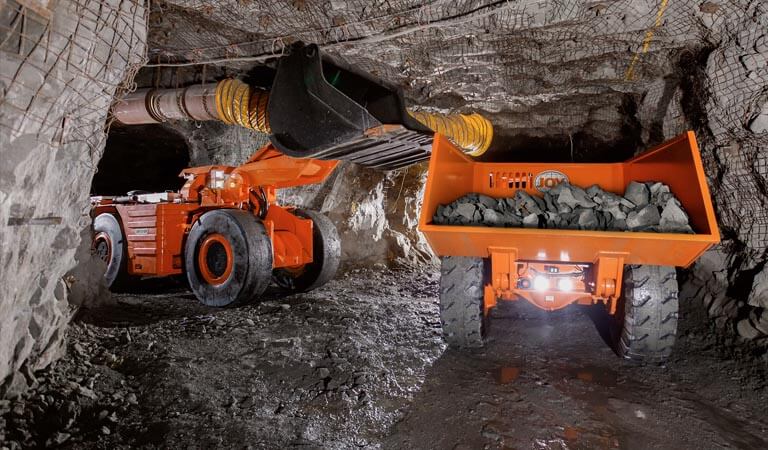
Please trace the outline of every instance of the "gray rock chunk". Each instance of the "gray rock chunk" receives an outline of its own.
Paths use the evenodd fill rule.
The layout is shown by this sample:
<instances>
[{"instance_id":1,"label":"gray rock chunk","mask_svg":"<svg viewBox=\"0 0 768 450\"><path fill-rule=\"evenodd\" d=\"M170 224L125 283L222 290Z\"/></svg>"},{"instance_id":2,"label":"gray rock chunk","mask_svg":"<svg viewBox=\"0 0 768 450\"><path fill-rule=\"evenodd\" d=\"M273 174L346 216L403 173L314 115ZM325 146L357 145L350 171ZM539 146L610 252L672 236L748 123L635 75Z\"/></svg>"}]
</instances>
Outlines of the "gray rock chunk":
<instances>
[{"instance_id":1,"label":"gray rock chunk","mask_svg":"<svg viewBox=\"0 0 768 450\"><path fill-rule=\"evenodd\" d=\"M469 221L473 221L476 209L477 209L475 205L471 203L460 203L456 208L454 214L464 218Z\"/></svg>"},{"instance_id":2,"label":"gray rock chunk","mask_svg":"<svg viewBox=\"0 0 768 450\"><path fill-rule=\"evenodd\" d=\"M585 190L579 187L575 186L571 186L572 192L577 201L577 205L586 208L593 208L598 204L591 200Z\"/></svg>"},{"instance_id":3,"label":"gray rock chunk","mask_svg":"<svg viewBox=\"0 0 768 450\"><path fill-rule=\"evenodd\" d=\"M492 209L485 209L482 214L483 216L483 223L490 226L496 226L501 224L503 220L502 216L499 213Z\"/></svg>"},{"instance_id":4,"label":"gray rock chunk","mask_svg":"<svg viewBox=\"0 0 768 450\"><path fill-rule=\"evenodd\" d=\"M560 216L555 212L546 212L545 215L546 228L551 229L555 229L559 227L561 221L560 220Z\"/></svg>"},{"instance_id":5,"label":"gray rock chunk","mask_svg":"<svg viewBox=\"0 0 768 450\"><path fill-rule=\"evenodd\" d=\"M572 209L578 206L586 208L591 208L596 206L596 203L590 199L586 191L576 186L570 185L566 183L561 183L558 187L560 188L556 203L570 207Z\"/></svg>"},{"instance_id":6,"label":"gray rock chunk","mask_svg":"<svg viewBox=\"0 0 768 450\"><path fill-rule=\"evenodd\" d=\"M540 214L544 213L543 208L545 208L544 201L539 199L539 201L535 198L523 191L518 190L515 195L515 199L518 211L524 216L531 214ZM538 202L541 201L541 204Z\"/></svg>"},{"instance_id":7,"label":"gray rock chunk","mask_svg":"<svg viewBox=\"0 0 768 450\"><path fill-rule=\"evenodd\" d=\"M683 210L678 201L674 198L669 198L664 206L659 223L660 228L662 232L684 232L690 229L688 216Z\"/></svg>"},{"instance_id":8,"label":"gray rock chunk","mask_svg":"<svg viewBox=\"0 0 768 450\"><path fill-rule=\"evenodd\" d=\"M627 186L625 192L624 197L639 209L644 207L649 204L650 200L649 189L644 183L640 183L633 181Z\"/></svg>"},{"instance_id":9,"label":"gray rock chunk","mask_svg":"<svg viewBox=\"0 0 768 450\"><path fill-rule=\"evenodd\" d=\"M617 219L626 219L626 214L621 208L618 204L605 208L602 209L603 212L608 213L614 218Z\"/></svg>"},{"instance_id":10,"label":"gray rock chunk","mask_svg":"<svg viewBox=\"0 0 768 450\"><path fill-rule=\"evenodd\" d=\"M497 206L498 201L495 199L486 195L478 194L478 199L479 203L487 208L495 209Z\"/></svg>"},{"instance_id":11,"label":"gray rock chunk","mask_svg":"<svg viewBox=\"0 0 768 450\"><path fill-rule=\"evenodd\" d=\"M523 226L526 228L537 228L539 224L539 218L537 214L533 213L532 213L528 215L523 219Z\"/></svg>"},{"instance_id":12,"label":"gray rock chunk","mask_svg":"<svg viewBox=\"0 0 768 450\"><path fill-rule=\"evenodd\" d=\"M625 219L615 219L612 224L611 230L623 231L627 231L628 229L627 224Z\"/></svg>"},{"instance_id":13,"label":"gray rock chunk","mask_svg":"<svg viewBox=\"0 0 768 450\"><path fill-rule=\"evenodd\" d=\"M578 225L580 229L591 230L596 230L599 226L599 221L597 216L594 210L590 209L586 209L581 211L578 217Z\"/></svg>"},{"instance_id":14,"label":"gray rock chunk","mask_svg":"<svg viewBox=\"0 0 768 450\"><path fill-rule=\"evenodd\" d=\"M654 183L647 183L650 193L650 202L658 205L659 206L663 206L666 202L672 195L668 186L659 182Z\"/></svg>"},{"instance_id":15,"label":"gray rock chunk","mask_svg":"<svg viewBox=\"0 0 768 450\"><path fill-rule=\"evenodd\" d=\"M596 184L594 184L587 188L586 191L587 195L592 199L598 203L601 203L596 200L596 198L603 197L606 192Z\"/></svg>"},{"instance_id":16,"label":"gray rock chunk","mask_svg":"<svg viewBox=\"0 0 768 450\"><path fill-rule=\"evenodd\" d=\"M578 202L570 188L562 188L557 198L557 203L562 206L566 206L571 209L571 210L577 206ZM564 183L560 185L561 187Z\"/></svg>"},{"instance_id":17,"label":"gray rock chunk","mask_svg":"<svg viewBox=\"0 0 768 450\"><path fill-rule=\"evenodd\" d=\"M626 220L627 227L631 230L638 230L658 225L661 218L658 209L655 205L648 205L638 212L634 211L630 213Z\"/></svg>"},{"instance_id":18,"label":"gray rock chunk","mask_svg":"<svg viewBox=\"0 0 768 450\"><path fill-rule=\"evenodd\" d=\"M555 213L558 211L558 207L553 197L549 192L545 192L543 198L545 203L546 209L546 211Z\"/></svg>"}]
</instances>

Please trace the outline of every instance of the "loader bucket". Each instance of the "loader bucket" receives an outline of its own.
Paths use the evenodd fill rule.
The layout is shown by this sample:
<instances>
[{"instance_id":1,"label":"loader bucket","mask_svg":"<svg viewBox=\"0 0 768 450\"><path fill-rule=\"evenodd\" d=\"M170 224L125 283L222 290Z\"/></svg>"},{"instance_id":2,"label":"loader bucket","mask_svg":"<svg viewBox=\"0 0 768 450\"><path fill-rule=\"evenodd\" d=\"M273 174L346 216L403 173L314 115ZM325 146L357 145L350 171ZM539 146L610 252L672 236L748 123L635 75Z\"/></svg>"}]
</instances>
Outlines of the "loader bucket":
<instances>
[{"instance_id":1,"label":"loader bucket","mask_svg":"<svg viewBox=\"0 0 768 450\"><path fill-rule=\"evenodd\" d=\"M289 48L286 55L280 59L270 94L268 116L272 132L271 141L280 152L293 157L323 159L346 159L369 167L389 170L405 166L429 158L432 131L409 115L400 89L372 75L349 66L321 52L317 46L298 43Z\"/></svg>"},{"instance_id":2,"label":"loader bucket","mask_svg":"<svg viewBox=\"0 0 768 450\"><path fill-rule=\"evenodd\" d=\"M442 136L435 136L419 226L438 256L465 256L489 258L494 251L508 250L520 261L594 263L602 255L621 255L624 264L636 264L686 267L693 263L702 253L719 241L719 233L707 183L694 133L690 131L623 163L496 163L475 161L465 155ZM622 195L630 181L655 181L667 184L680 201L689 215L695 234L514 228L438 225L431 222L439 204L447 204L466 194L474 192L497 198L512 197L519 188L532 195L542 195L539 189L564 178L576 186L586 187L596 184L605 190Z\"/></svg>"}]
</instances>

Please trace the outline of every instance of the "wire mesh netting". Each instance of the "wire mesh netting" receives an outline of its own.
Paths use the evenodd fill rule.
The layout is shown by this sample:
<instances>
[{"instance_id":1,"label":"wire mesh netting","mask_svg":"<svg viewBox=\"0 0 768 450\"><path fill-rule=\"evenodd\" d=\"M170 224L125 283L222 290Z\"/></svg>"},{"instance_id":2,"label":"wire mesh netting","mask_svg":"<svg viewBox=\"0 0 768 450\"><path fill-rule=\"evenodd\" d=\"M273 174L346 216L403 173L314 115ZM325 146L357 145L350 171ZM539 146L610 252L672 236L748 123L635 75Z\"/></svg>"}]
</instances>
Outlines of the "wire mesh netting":
<instances>
[{"instance_id":1,"label":"wire mesh netting","mask_svg":"<svg viewBox=\"0 0 768 450\"><path fill-rule=\"evenodd\" d=\"M141 1L76 1L58 2L56 9L49 9L44 2L10 0L0 5L0 50L3 60L0 81L2 87L0 125L0 132L7 134L12 140L23 135L35 135L37 140L53 146L82 142L97 160L103 147L104 133L93 133L94 121L102 127L108 104L114 95L119 95L130 87L134 75L144 62L146 17L147 11Z\"/></svg>"}]
</instances>

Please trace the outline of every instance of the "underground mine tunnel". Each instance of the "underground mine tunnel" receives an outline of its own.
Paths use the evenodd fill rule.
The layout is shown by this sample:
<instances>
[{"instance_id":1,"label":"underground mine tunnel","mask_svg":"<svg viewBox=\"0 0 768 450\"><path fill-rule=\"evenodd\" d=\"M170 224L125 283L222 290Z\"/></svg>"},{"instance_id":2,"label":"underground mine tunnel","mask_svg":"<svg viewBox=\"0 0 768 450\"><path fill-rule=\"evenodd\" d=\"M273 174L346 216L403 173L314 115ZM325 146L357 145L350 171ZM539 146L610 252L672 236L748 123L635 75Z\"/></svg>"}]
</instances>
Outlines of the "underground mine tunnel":
<instances>
[{"instance_id":1,"label":"underground mine tunnel","mask_svg":"<svg viewBox=\"0 0 768 450\"><path fill-rule=\"evenodd\" d=\"M641 449L768 448L768 191L768 4L747 0L477 1L275 1L5 0L0 9L0 448L383 448L391 449L612 448Z\"/></svg>"}]
</instances>

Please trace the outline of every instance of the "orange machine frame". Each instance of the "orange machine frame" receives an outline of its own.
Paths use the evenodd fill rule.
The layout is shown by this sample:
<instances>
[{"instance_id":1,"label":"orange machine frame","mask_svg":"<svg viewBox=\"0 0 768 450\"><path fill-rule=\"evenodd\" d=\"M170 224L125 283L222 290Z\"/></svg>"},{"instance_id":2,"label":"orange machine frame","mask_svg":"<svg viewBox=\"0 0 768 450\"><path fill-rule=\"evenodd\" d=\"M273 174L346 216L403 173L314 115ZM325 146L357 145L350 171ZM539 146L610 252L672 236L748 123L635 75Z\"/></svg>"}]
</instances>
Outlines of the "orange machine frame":
<instances>
[{"instance_id":1,"label":"orange machine frame","mask_svg":"<svg viewBox=\"0 0 768 450\"><path fill-rule=\"evenodd\" d=\"M336 168L337 161L292 158L281 153L269 144L260 149L244 164L238 167L218 165L185 169L179 174L187 180L179 193L168 193L168 201L143 204L139 198L121 203L112 198L98 198L93 215L107 212L119 215L127 245L127 272L132 275L145 276L164 276L181 274L183 270L183 253L186 237L196 220L207 211L224 208L247 210L260 217L272 242L273 254L273 268L299 268L313 261L312 221L295 216L292 208L277 205L276 189L322 182Z\"/></svg>"},{"instance_id":2,"label":"orange machine frame","mask_svg":"<svg viewBox=\"0 0 768 450\"><path fill-rule=\"evenodd\" d=\"M435 136L419 226L437 255L482 257L489 259L491 270L485 289L485 312L496 305L497 299L515 300L522 297L547 310L559 309L573 303L587 304L598 302L606 303L611 313L615 313L617 301L620 297L624 264L643 264L677 266L688 266L710 247L719 242L719 231L695 135L690 131L623 163L494 163L473 161L442 136ZM623 194L630 181L658 181L669 185L688 213L696 234L684 234L484 227L480 226L447 226L430 223L438 205L449 203L471 191L499 198L512 196L519 188L532 195L542 195L538 188L559 182L564 174L573 185L586 187L596 183L607 191ZM520 267L525 264L542 269L547 265L558 271L576 265L585 269L579 277L573 276L574 289L567 292L549 287L537 290L521 287Z\"/></svg>"}]
</instances>

